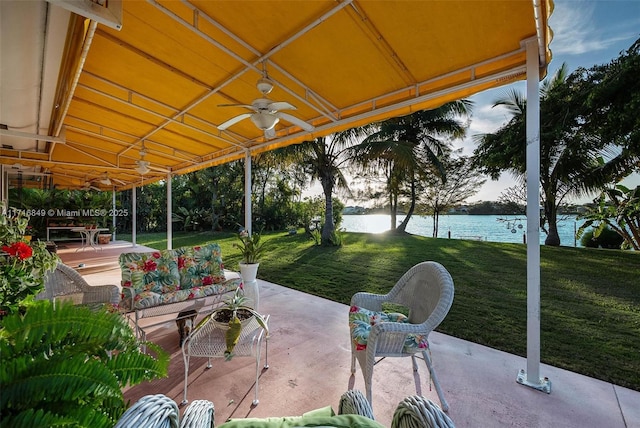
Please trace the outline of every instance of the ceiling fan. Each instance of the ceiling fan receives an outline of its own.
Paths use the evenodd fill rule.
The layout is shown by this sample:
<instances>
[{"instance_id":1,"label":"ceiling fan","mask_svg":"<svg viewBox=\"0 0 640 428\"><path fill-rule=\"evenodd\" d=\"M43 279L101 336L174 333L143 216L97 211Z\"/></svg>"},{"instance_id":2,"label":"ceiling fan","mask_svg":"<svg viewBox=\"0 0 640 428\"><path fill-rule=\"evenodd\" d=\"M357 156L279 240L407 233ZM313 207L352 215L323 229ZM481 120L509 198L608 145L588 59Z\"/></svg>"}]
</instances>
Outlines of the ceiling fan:
<instances>
[{"instance_id":1,"label":"ceiling fan","mask_svg":"<svg viewBox=\"0 0 640 428\"><path fill-rule=\"evenodd\" d=\"M228 107L232 106L243 107L252 110L254 113L244 113L234 117L218 125L218 129L224 130L244 119L249 118L259 129L263 130L266 138L274 138L276 134L274 127L281 119L310 132L316 129L312 125L290 114L281 112L281 110L296 110L296 107L285 101L274 101L266 97L274 88L274 82L268 78L265 70L263 76L257 82L257 87L263 96L252 101L251 105L243 104L228 104L218 105L221 107Z\"/></svg>"},{"instance_id":2,"label":"ceiling fan","mask_svg":"<svg viewBox=\"0 0 640 428\"><path fill-rule=\"evenodd\" d=\"M150 172L150 162L144 160L146 153L144 142L142 142L142 145L140 151L139 150L140 159L135 161L136 165L135 169L139 174L144 175Z\"/></svg>"},{"instance_id":3,"label":"ceiling fan","mask_svg":"<svg viewBox=\"0 0 640 428\"><path fill-rule=\"evenodd\" d=\"M94 186L92 182L87 180L88 181L85 181L81 190L88 191L93 190L97 191L101 191L103 189L97 188L99 187Z\"/></svg>"}]
</instances>

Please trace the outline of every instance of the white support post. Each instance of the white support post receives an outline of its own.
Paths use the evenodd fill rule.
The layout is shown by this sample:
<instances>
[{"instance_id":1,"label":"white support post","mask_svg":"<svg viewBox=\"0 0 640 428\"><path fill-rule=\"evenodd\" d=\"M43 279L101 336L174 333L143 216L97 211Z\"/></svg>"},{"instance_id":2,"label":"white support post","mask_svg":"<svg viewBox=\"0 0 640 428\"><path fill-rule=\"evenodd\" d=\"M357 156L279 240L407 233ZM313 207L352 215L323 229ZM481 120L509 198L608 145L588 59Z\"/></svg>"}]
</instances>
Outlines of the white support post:
<instances>
[{"instance_id":1,"label":"white support post","mask_svg":"<svg viewBox=\"0 0 640 428\"><path fill-rule=\"evenodd\" d=\"M172 249L172 176L169 172L167 175L167 202L166 200L167 208L167 249L170 250Z\"/></svg>"},{"instance_id":2,"label":"white support post","mask_svg":"<svg viewBox=\"0 0 640 428\"><path fill-rule=\"evenodd\" d=\"M135 247L137 246L136 240L137 218L137 200L136 191L137 189L135 185L132 188L132 246Z\"/></svg>"},{"instance_id":3,"label":"white support post","mask_svg":"<svg viewBox=\"0 0 640 428\"><path fill-rule=\"evenodd\" d=\"M251 189L252 185L251 180L251 155L250 150L247 149L245 152L245 230L250 236L252 232L252 217L251 194Z\"/></svg>"},{"instance_id":4,"label":"white support post","mask_svg":"<svg viewBox=\"0 0 640 428\"><path fill-rule=\"evenodd\" d=\"M540 110L539 87L539 55L537 39L531 39L525 42L527 57L527 87L526 122L526 154L527 206L526 210L527 220L527 292L527 369L519 372L516 382L549 393L551 385L547 378L540 379L540 229L540 193L539 189L540 175Z\"/></svg>"},{"instance_id":5,"label":"white support post","mask_svg":"<svg viewBox=\"0 0 640 428\"><path fill-rule=\"evenodd\" d=\"M112 219L112 240L115 241L116 239L116 222L117 218L116 213L117 213L116 206L116 193L115 186L112 191L112 214L113 212Z\"/></svg>"}]
</instances>

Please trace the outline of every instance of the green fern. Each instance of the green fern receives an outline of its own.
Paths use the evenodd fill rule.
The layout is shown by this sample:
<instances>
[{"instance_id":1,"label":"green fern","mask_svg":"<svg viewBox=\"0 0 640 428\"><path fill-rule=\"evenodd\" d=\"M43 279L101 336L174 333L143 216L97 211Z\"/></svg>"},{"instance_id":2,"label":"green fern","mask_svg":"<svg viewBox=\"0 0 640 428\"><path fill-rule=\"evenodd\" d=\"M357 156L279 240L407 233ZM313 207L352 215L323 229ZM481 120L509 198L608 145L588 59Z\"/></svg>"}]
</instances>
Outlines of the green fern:
<instances>
[{"instance_id":1,"label":"green fern","mask_svg":"<svg viewBox=\"0 0 640 428\"><path fill-rule=\"evenodd\" d=\"M47 301L38 301L27 307L25 315L15 314L2 318L0 332L0 355L2 363L0 367L0 428L6 426L39 426L112 427L127 407L121 391L123 387L166 376L169 357L162 349L152 343L140 344L127 322L120 314L110 313L105 310L92 311L87 308L66 303L54 305ZM139 351L142 344L156 354L156 358Z\"/></svg>"}]
</instances>

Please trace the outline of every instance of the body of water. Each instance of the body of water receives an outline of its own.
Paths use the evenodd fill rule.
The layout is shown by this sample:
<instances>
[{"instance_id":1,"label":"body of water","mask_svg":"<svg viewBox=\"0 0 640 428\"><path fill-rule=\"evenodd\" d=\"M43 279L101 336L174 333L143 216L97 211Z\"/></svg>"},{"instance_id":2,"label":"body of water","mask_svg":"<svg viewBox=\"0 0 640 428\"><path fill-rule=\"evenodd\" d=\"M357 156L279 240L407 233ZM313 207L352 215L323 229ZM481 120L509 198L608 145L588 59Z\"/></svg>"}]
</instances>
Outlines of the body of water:
<instances>
[{"instance_id":1,"label":"body of water","mask_svg":"<svg viewBox=\"0 0 640 428\"><path fill-rule=\"evenodd\" d=\"M439 219L438 237L443 238L480 240L497 242L524 243L526 231L526 218L522 216L468 215L441 215ZM340 227L349 232L382 233L390 229L390 215L378 214L374 215L343 215L343 220ZM574 238L576 232L582 224L584 220L576 220L576 216L570 216L558 221L558 230L562 246L581 246L580 242ZM412 234L429 237L433 237L433 218L429 216L422 216L412 215L405 231ZM547 235L540 230L540 243L544 244ZM404 216L398 214L397 221L398 225L403 221Z\"/></svg>"}]
</instances>

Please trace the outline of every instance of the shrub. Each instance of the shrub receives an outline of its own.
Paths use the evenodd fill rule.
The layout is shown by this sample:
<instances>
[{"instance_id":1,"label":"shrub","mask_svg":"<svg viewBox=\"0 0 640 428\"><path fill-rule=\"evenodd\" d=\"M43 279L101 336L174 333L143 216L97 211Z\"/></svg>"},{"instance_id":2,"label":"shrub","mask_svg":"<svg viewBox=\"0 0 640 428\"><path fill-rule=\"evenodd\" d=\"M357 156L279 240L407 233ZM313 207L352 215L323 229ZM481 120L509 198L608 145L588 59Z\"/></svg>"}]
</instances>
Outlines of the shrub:
<instances>
[{"instance_id":1,"label":"shrub","mask_svg":"<svg viewBox=\"0 0 640 428\"><path fill-rule=\"evenodd\" d=\"M581 244L586 247L593 248L620 249L624 240L619 234L607 227L605 227L598 236L594 236L595 229L588 230L582 235Z\"/></svg>"}]
</instances>

